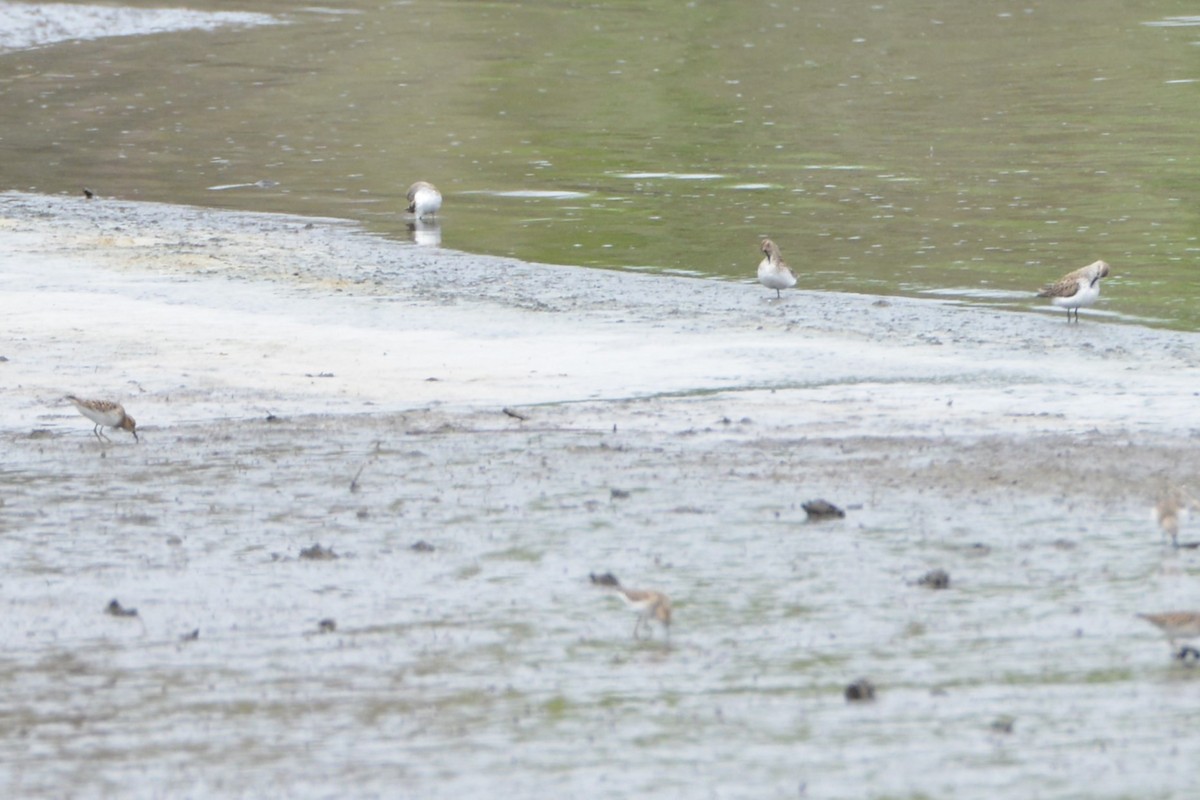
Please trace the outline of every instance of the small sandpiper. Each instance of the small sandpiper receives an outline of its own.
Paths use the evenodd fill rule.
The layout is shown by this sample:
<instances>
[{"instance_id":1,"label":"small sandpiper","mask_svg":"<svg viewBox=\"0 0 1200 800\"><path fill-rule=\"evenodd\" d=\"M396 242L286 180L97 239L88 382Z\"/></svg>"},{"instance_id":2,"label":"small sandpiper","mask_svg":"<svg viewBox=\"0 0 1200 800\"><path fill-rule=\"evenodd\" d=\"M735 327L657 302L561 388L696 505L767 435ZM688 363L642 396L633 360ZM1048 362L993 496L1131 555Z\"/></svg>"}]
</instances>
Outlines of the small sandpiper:
<instances>
[{"instance_id":1,"label":"small sandpiper","mask_svg":"<svg viewBox=\"0 0 1200 800\"><path fill-rule=\"evenodd\" d=\"M788 265L782 260L780 251L777 245L770 239L764 239L761 244L761 251L765 254L765 258L758 264L757 275L758 281L765 286L777 290L777 299L781 298L781 289L790 288L796 284L796 278Z\"/></svg>"},{"instance_id":2,"label":"small sandpiper","mask_svg":"<svg viewBox=\"0 0 1200 800\"><path fill-rule=\"evenodd\" d=\"M417 219L422 219L434 216L440 210L442 203L442 196L436 187L426 181L418 181L410 186L407 193L409 204L407 211L416 215Z\"/></svg>"},{"instance_id":3,"label":"small sandpiper","mask_svg":"<svg viewBox=\"0 0 1200 800\"><path fill-rule=\"evenodd\" d=\"M615 593L621 597L626 604L638 613L633 633L634 639L640 639L640 631L645 626L648 637L652 636L652 621L656 620L663 626L666 642L670 642L671 608L669 598L661 592L650 590L627 589L621 586L615 576L610 573L599 575L591 574L590 579L593 584Z\"/></svg>"},{"instance_id":4,"label":"small sandpiper","mask_svg":"<svg viewBox=\"0 0 1200 800\"><path fill-rule=\"evenodd\" d=\"M1065 308L1070 323L1072 309L1075 313L1075 321L1078 322L1078 308L1092 305L1100 297L1100 279L1109 276L1111 266L1102 260L1098 260L1087 266L1069 273L1056 282L1047 286L1038 292L1038 297L1049 297L1053 305Z\"/></svg>"},{"instance_id":5,"label":"small sandpiper","mask_svg":"<svg viewBox=\"0 0 1200 800\"><path fill-rule=\"evenodd\" d=\"M1178 547L1178 537L1181 518L1186 512L1186 504L1181 490L1173 486L1167 486L1159 494L1154 512L1157 521L1164 535L1170 537L1173 546Z\"/></svg>"},{"instance_id":6,"label":"small sandpiper","mask_svg":"<svg viewBox=\"0 0 1200 800\"><path fill-rule=\"evenodd\" d=\"M1185 640L1194 639L1200 636L1200 612L1181 611L1152 614L1137 614L1138 617L1147 621L1159 628L1167 637L1173 653L1176 647L1176 640L1180 639ZM1175 653L1176 657L1183 660L1190 656L1200 660L1200 650L1190 645L1185 645Z\"/></svg>"},{"instance_id":7,"label":"small sandpiper","mask_svg":"<svg viewBox=\"0 0 1200 800\"><path fill-rule=\"evenodd\" d=\"M127 414L121 404L109 401L99 400L82 399L69 394L66 399L73 403L80 413L96 423L93 432L98 438L104 441L111 441L102 432L103 427L124 429L131 433L138 442L135 420Z\"/></svg>"}]
</instances>

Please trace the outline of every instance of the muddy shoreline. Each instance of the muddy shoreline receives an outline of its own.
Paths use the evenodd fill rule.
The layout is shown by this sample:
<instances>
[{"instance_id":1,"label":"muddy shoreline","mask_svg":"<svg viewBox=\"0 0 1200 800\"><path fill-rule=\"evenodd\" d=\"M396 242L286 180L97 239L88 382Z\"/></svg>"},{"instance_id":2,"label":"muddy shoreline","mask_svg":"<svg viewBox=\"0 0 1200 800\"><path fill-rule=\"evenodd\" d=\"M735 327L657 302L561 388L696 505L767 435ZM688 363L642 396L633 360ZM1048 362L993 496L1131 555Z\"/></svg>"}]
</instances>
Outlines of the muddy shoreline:
<instances>
[{"instance_id":1,"label":"muddy shoreline","mask_svg":"<svg viewBox=\"0 0 1200 800\"><path fill-rule=\"evenodd\" d=\"M785 441L808 437L880 439L927 434L931 446L967 446L979 436L1013 437L1017 447L987 445L1019 466L989 470L1035 486L1090 492L1078 474L1096 469L1091 458L1066 458L1069 447L1179 449L1157 469L1148 464L1102 493L1141 493L1173 463L1184 475L1195 469L1189 453L1200 428L1193 414L1200 337L1190 334L1095 322L1067 326L1059 314L1001 312L950 303L796 291L774 303L758 285L538 265L395 243L361 235L343 221L215 212L189 208L8 193L0 199L0 234L5 240L5 300L14 341L7 349L9 412L0 416L15 435L48 422L70 429L73 415L48 409L59 390L115 394L143 408L144 426L162 421L253 418L271 413L409 411L422 408L469 409L641 400L663 411L662 433L672 432L669 409L710 405L712 420L753 417L760 435ZM75 364L46 362L66 340ZM1046 475L1031 477L1028 465L1054 462ZM84 387L63 377L74 371L91 373ZM224 326L248 323L238 336L224 336ZM1041 438L1047 451L1037 456L1028 449Z\"/></svg>"},{"instance_id":2,"label":"muddy shoreline","mask_svg":"<svg viewBox=\"0 0 1200 800\"><path fill-rule=\"evenodd\" d=\"M1133 613L1199 605L1193 553L1166 550L1147 511L1162 480L1189 481L1197 474L1197 336L1129 326L924 301L792 291L777 303L758 285L525 264L374 239L337 220L234 214L148 204L0 194L0 305L6 312L0 433L4 450L0 537L6 596L2 756L9 795L386 796L399 784L421 796L588 794L692 793L699 779L725 796L875 797L920 794L984 796L998 785L1041 797L1183 792L1200 743L1174 735L1194 713L1193 671L1173 664L1158 636ZM630 640L631 616L587 585L588 571L605 571L670 593L677 607L672 646ZM68 392L119 398L139 420L140 445L118 431L104 447L62 396ZM819 496L849 508L845 521L809 525L799 504ZM881 696L868 710L846 705L843 686L866 674ZM934 566L950 572L951 590L930 592L915 581ZM140 611L133 621L102 613L111 598ZM340 557L316 563L299 554L318 541ZM1011 716L1014 733L997 733L993 721Z\"/></svg>"}]
</instances>

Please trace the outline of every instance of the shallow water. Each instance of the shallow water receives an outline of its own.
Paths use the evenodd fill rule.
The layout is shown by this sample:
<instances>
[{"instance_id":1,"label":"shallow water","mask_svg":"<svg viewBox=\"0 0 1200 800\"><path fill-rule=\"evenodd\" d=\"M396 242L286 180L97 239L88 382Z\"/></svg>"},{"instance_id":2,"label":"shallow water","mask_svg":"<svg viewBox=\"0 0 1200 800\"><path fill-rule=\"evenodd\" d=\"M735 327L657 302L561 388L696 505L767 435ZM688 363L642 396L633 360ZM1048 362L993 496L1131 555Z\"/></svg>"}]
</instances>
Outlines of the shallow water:
<instances>
[{"instance_id":1,"label":"shallow water","mask_svg":"<svg viewBox=\"0 0 1200 800\"><path fill-rule=\"evenodd\" d=\"M1100 306L1111 318L1195 330L1196 190L1188 172L1194 161L1196 23L1188 3L1049 3L1012 7L957 3L605 3L348 3L322 8L277 1L238 3L238 10L270 14L279 24L76 42L0 55L0 137L9 155L0 166L0 188L77 193L85 185L105 196L349 217L396 239L413 236L398 213L411 180L432 179L448 195L439 241L455 249L545 262L675 271L748 280L753 274L759 236L772 235L802 274L802 288L948 297L986 306L1029 307L1032 289L1100 257L1115 265Z\"/></svg>"},{"instance_id":2,"label":"shallow water","mask_svg":"<svg viewBox=\"0 0 1200 800\"><path fill-rule=\"evenodd\" d=\"M1194 406L1200 357L1193 334L908 300L796 292L775 303L759 287L534 265L386 243L329 220L201 213L189 208L9 195L0 196L0 301L9 334L0 353L0 554L7 613L0 615L0 791L7 796L519 797L668 794L731 797L1187 797L1195 782L1198 669L1173 662L1160 636L1134 613L1199 607L1197 552L1166 549L1147 511L1159 482L1200 474ZM588 584L587 573L612 570L628 584L667 591L676 607L671 643L632 641L629 610ZM119 432L103 447L61 395L115 393L139 419L140 445ZM821 496L848 508L845 521L808 525L799 504ZM841 692L860 676L879 687L875 704L848 705ZM915 585L933 567L952 576L944 592ZM340 558L306 561L299 551L319 542ZM466 264L485 267L448 287L443 274ZM138 618L105 615L114 597Z\"/></svg>"}]
</instances>

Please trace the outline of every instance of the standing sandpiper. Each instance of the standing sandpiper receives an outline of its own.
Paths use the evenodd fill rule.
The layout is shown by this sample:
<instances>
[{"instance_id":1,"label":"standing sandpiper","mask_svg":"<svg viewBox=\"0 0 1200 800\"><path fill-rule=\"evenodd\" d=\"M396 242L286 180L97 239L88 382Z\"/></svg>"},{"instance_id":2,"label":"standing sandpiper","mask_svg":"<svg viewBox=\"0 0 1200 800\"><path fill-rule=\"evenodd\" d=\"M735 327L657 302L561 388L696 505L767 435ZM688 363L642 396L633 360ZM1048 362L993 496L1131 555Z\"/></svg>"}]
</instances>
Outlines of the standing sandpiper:
<instances>
[{"instance_id":1,"label":"standing sandpiper","mask_svg":"<svg viewBox=\"0 0 1200 800\"><path fill-rule=\"evenodd\" d=\"M96 423L93 433L100 439L104 441L111 441L102 432L102 427L118 428L126 430L134 436L135 441L138 441L135 420L127 414L120 404L111 401L83 399L69 394L66 399L73 403L80 413Z\"/></svg>"},{"instance_id":2,"label":"standing sandpiper","mask_svg":"<svg viewBox=\"0 0 1200 800\"><path fill-rule=\"evenodd\" d=\"M783 261L778 247L771 239L764 239L761 244L761 251L765 254L765 258L758 264L757 275L758 281L765 286L777 290L777 299L781 298L781 289L790 288L796 284L796 278L788 265Z\"/></svg>"},{"instance_id":3,"label":"standing sandpiper","mask_svg":"<svg viewBox=\"0 0 1200 800\"><path fill-rule=\"evenodd\" d=\"M1187 490L1183 487L1168 483L1160 490L1154 510L1154 516L1165 536L1169 536L1174 547L1180 547L1178 537L1181 525L1188 517L1190 508L1200 508L1200 503L1190 496ZM1195 544L1187 544L1188 549L1194 548Z\"/></svg>"},{"instance_id":4,"label":"standing sandpiper","mask_svg":"<svg viewBox=\"0 0 1200 800\"><path fill-rule=\"evenodd\" d=\"M1049 297L1053 305L1067 309L1068 322L1071 322L1071 311L1075 310L1075 321L1078 322L1078 308L1092 305L1100 295L1100 279L1109 276L1110 265L1100 259L1087 266L1069 273L1056 282L1047 286L1038 292L1038 297Z\"/></svg>"},{"instance_id":5,"label":"standing sandpiper","mask_svg":"<svg viewBox=\"0 0 1200 800\"><path fill-rule=\"evenodd\" d=\"M618 594L627 605L638 612L633 633L634 639L639 639L641 629L645 626L648 637L652 636L652 621L656 620L663 626L666 642L670 642L671 608L669 598L661 592L650 590L629 589L622 587L611 573L600 575L590 574L591 583Z\"/></svg>"},{"instance_id":6,"label":"standing sandpiper","mask_svg":"<svg viewBox=\"0 0 1200 800\"><path fill-rule=\"evenodd\" d=\"M442 196L436 187L426 181L419 181L411 185L407 193L409 204L407 211L414 214L419 219L435 216L442 206Z\"/></svg>"},{"instance_id":7,"label":"standing sandpiper","mask_svg":"<svg viewBox=\"0 0 1200 800\"><path fill-rule=\"evenodd\" d=\"M1147 621L1159 628L1167 637L1174 653L1177 639L1188 640L1200 637L1200 612L1177 611L1154 614L1138 614L1138 617ZM1200 660L1200 651L1190 645L1186 645L1175 654L1181 661L1190 655Z\"/></svg>"}]
</instances>

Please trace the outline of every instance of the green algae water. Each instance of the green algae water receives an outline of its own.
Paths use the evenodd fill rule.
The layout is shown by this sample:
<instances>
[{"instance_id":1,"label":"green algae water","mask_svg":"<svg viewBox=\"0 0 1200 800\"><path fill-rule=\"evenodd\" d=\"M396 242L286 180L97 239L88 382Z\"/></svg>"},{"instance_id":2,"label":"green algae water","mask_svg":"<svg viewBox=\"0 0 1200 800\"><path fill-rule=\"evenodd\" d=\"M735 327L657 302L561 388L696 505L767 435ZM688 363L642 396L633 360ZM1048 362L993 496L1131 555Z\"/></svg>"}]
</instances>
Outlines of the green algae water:
<instances>
[{"instance_id":1,"label":"green algae water","mask_svg":"<svg viewBox=\"0 0 1200 800\"><path fill-rule=\"evenodd\" d=\"M309 4L249 1L193 4L208 10L258 12L276 22L69 42L0 53L0 188L125 198L352 218L385 237L408 238L403 193L417 179L433 181L446 195L439 235L447 248L546 262L753 280L759 237L772 236L801 278L798 288L900 294L1015 308L1047 308L1031 294L1044 283L1100 257L1114 265L1099 304L1083 316L1194 330L1200 328L1196 305L1200 188L1195 131L1200 113L1200 19L1186 3L734 2L445 2Z\"/></svg>"}]
</instances>

